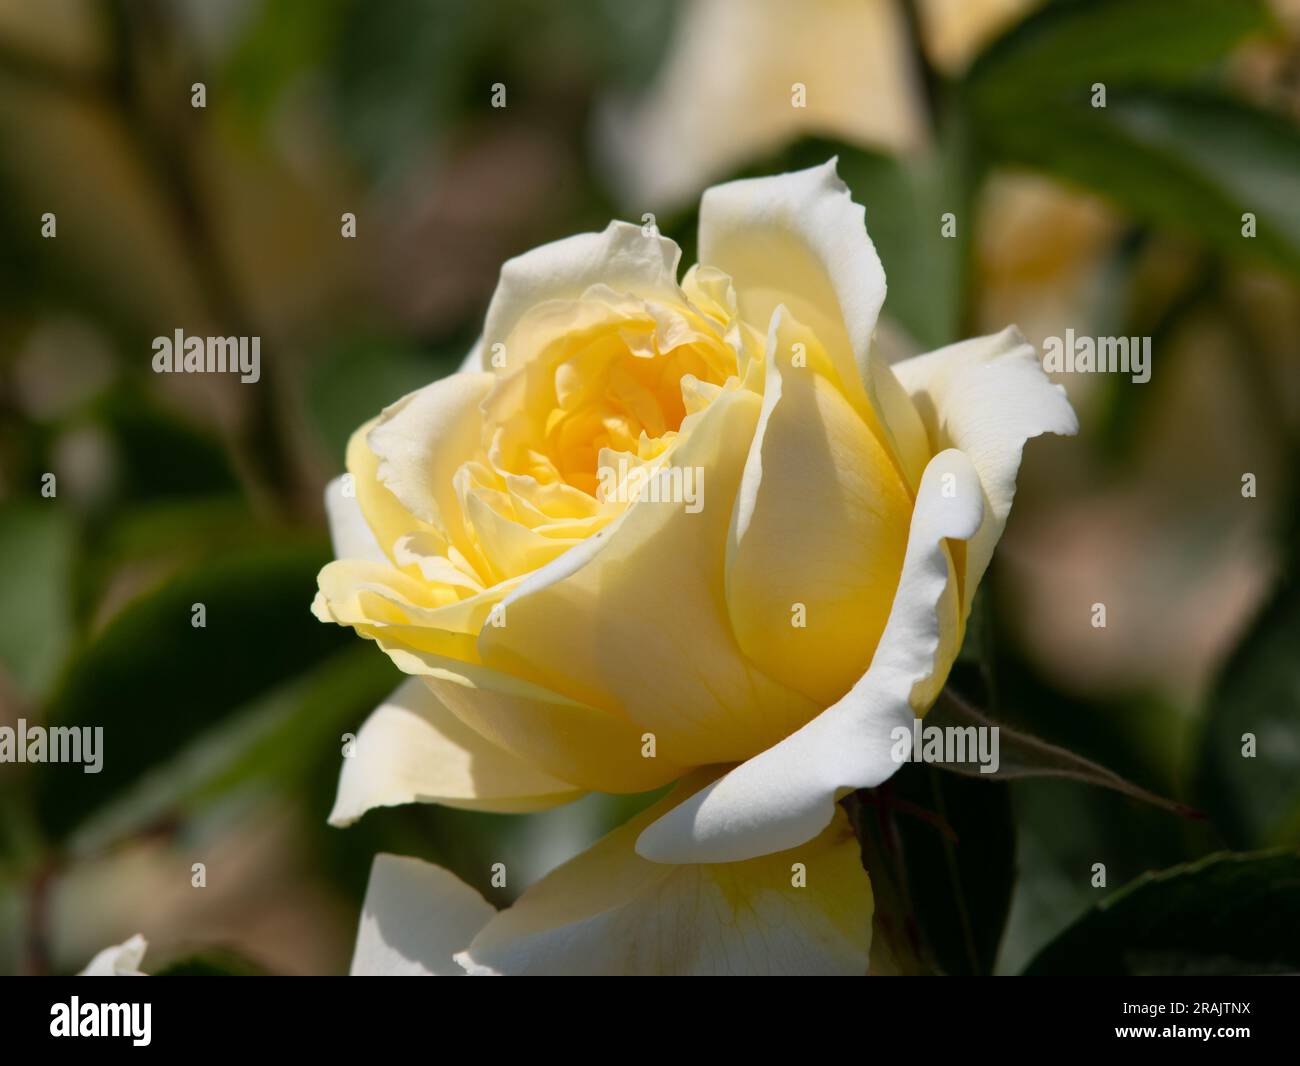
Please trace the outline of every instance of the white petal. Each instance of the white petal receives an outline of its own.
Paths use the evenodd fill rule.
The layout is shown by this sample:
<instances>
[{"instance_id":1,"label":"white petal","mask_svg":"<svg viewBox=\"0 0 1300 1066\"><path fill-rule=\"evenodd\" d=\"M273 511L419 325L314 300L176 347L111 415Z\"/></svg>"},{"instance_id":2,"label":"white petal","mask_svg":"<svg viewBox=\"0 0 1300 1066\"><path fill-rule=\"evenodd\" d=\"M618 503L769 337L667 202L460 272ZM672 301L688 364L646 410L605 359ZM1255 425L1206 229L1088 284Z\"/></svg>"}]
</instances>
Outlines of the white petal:
<instances>
[{"instance_id":1,"label":"white petal","mask_svg":"<svg viewBox=\"0 0 1300 1066\"><path fill-rule=\"evenodd\" d=\"M487 740L449 711L422 680L413 677L402 684L365 722L356 738L353 754L344 759L335 804L328 821L335 826L348 826L371 808L417 802L430 802L457 807L506 813L534 811L577 799L582 790L556 779Z\"/></svg>"},{"instance_id":2,"label":"white petal","mask_svg":"<svg viewBox=\"0 0 1300 1066\"><path fill-rule=\"evenodd\" d=\"M478 893L443 868L412 858L380 853L373 863L350 972L354 976L464 976L464 971L452 957L469 944L477 932L492 918L496 911Z\"/></svg>"},{"instance_id":3,"label":"white petal","mask_svg":"<svg viewBox=\"0 0 1300 1066\"><path fill-rule=\"evenodd\" d=\"M871 341L886 291L884 270L866 230L864 207L852 201L849 189L838 177L834 158L821 166L781 175L735 181L708 189L701 199L699 230L700 262L729 274L737 294L741 318L765 332L778 305L784 304L795 320L809 328L826 348L848 399L858 402L875 389L871 382Z\"/></svg>"},{"instance_id":4,"label":"white petal","mask_svg":"<svg viewBox=\"0 0 1300 1066\"><path fill-rule=\"evenodd\" d=\"M681 296L676 277L681 252L676 243L630 223L614 221L603 232L580 234L541 246L506 262L487 312L483 335L479 344L484 359L490 359L495 344L506 344L505 368L513 368L509 340L519 319L535 306L549 300L571 300L580 297L590 286L599 284L617 292L629 292L644 297L662 296L680 302Z\"/></svg>"},{"instance_id":5,"label":"white petal","mask_svg":"<svg viewBox=\"0 0 1300 1066\"><path fill-rule=\"evenodd\" d=\"M869 879L861 864L859 846L843 812L825 832L795 850L738 864L717 866L652 864L636 854L633 845L642 828L679 798L673 795L619 828L529 888L513 906L492 918L458 959L472 974L621 975L860 975L868 971L873 904ZM803 885L796 884L796 864L802 864Z\"/></svg>"},{"instance_id":6,"label":"white petal","mask_svg":"<svg viewBox=\"0 0 1300 1066\"><path fill-rule=\"evenodd\" d=\"M926 469L917 497L902 574L890 617L868 671L840 701L780 743L745 762L649 827L637 841L638 853L660 863L733 862L789 848L811 839L832 820L841 790L879 785L898 769L891 731L899 726L912 727L914 690L931 685L940 646L942 597L951 595L950 562L944 539L967 539L979 526L984 507L978 478L968 458L950 449L936 456Z\"/></svg>"},{"instance_id":7,"label":"white petal","mask_svg":"<svg viewBox=\"0 0 1300 1066\"><path fill-rule=\"evenodd\" d=\"M377 477L412 516L454 532L460 509L453 486L453 475L465 458L474 454L480 443L483 420L478 406L493 385L489 374L453 374L411 393L387 407L366 436L367 445L378 461Z\"/></svg>"},{"instance_id":8,"label":"white petal","mask_svg":"<svg viewBox=\"0 0 1300 1066\"><path fill-rule=\"evenodd\" d=\"M456 373L469 373L482 371L488 369L483 364L483 348L482 337L480 336L462 361Z\"/></svg>"},{"instance_id":9,"label":"white petal","mask_svg":"<svg viewBox=\"0 0 1300 1066\"><path fill-rule=\"evenodd\" d=\"M919 411L935 450L953 446L969 456L979 475L987 500L984 522L967 546L965 582L966 611L1003 531L1013 500L1025 440L1048 432L1070 436L1078 431L1078 421L1063 388L1049 381L1032 347L1013 326L998 334L968 340L895 364L894 370Z\"/></svg>"},{"instance_id":10,"label":"white petal","mask_svg":"<svg viewBox=\"0 0 1300 1066\"><path fill-rule=\"evenodd\" d=\"M335 559L357 559L385 563L387 559L362 513L354 491L346 496L344 490L348 475L342 475L331 480L325 490L325 505Z\"/></svg>"},{"instance_id":11,"label":"white petal","mask_svg":"<svg viewBox=\"0 0 1300 1066\"><path fill-rule=\"evenodd\" d=\"M147 948L147 942L142 935L136 934L123 943L100 951L80 973L79 976L147 976L139 969Z\"/></svg>"},{"instance_id":12,"label":"white petal","mask_svg":"<svg viewBox=\"0 0 1300 1066\"><path fill-rule=\"evenodd\" d=\"M889 445L910 485L914 488L926 459L921 425L886 361L874 350L872 340L886 292L885 274L866 228L865 209L853 201L832 160L804 171L728 183L708 189L701 200L699 231L700 261L731 276L743 320L766 331L778 306L784 304L793 319L809 329L826 349L841 392L877 435Z\"/></svg>"}]
</instances>

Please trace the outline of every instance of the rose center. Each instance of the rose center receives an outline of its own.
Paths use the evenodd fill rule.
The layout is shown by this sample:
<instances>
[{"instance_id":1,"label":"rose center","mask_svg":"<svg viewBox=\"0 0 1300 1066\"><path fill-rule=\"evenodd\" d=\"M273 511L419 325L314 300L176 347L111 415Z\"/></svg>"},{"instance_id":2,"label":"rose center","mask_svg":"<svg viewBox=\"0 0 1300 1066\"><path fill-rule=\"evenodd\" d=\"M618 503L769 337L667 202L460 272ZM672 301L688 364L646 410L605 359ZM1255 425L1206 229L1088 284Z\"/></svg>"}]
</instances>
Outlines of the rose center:
<instances>
[{"instance_id":1,"label":"rose center","mask_svg":"<svg viewBox=\"0 0 1300 1066\"><path fill-rule=\"evenodd\" d=\"M546 355L529 363L522 386L522 407L497 424L492 447L494 464L503 472L530 476L543 485L563 483L595 498L598 494L602 465L639 465L656 459L671 447L689 410L683 387L693 380L720 387L735 370L734 351L713 334L692 334L675 344L654 321L628 323L554 341Z\"/></svg>"}]
</instances>

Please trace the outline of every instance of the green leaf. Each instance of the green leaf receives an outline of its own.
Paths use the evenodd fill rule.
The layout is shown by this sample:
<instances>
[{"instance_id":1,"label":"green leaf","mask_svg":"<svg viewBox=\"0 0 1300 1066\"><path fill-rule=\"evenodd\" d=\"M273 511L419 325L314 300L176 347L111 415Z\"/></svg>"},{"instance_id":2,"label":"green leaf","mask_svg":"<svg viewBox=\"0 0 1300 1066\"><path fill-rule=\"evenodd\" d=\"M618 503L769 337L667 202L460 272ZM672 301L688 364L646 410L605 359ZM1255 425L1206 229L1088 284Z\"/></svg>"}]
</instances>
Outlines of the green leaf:
<instances>
[{"instance_id":1,"label":"green leaf","mask_svg":"<svg viewBox=\"0 0 1300 1066\"><path fill-rule=\"evenodd\" d=\"M1219 98L1150 92L1123 94L1115 92L1104 110L1082 104L1054 108L1031 104L990 117L983 129L999 160L1027 164L1102 193L1144 220L1194 236L1228 255L1300 274L1300 134L1286 121L1246 105ZM1254 215L1256 237L1243 236L1244 214Z\"/></svg>"},{"instance_id":2,"label":"green leaf","mask_svg":"<svg viewBox=\"0 0 1300 1066\"><path fill-rule=\"evenodd\" d=\"M280 95L308 70L318 65L335 40L343 6L342 0L288 0L288 2L261 5L251 14L223 63L222 78L223 89L240 121L259 128L272 113Z\"/></svg>"},{"instance_id":3,"label":"green leaf","mask_svg":"<svg viewBox=\"0 0 1300 1066\"><path fill-rule=\"evenodd\" d=\"M103 727L103 759L100 773L84 773L81 764L46 764L40 768L37 797L43 823L54 836L64 834L140 776L163 763L204 730L266 690L318 662L355 637L340 627L320 624L309 611L317 571L330 557L322 544L286 541L228 553L186 571L122 610L73 661L48 711L49 725ZM205 606L206 627L192 626L194 604Z\"/></svg>"},{"instance_id":4,"label":"green leaf","mask_svg":"<svg viewBox=\"0 0 1300 1066\"><path fill-rule=\"evenodd\" d=\"M842 151L838 173L851 189L855 200L865 205L868 230L886 271L888 289L884 311L901 325L923 350L936 349L959 339L968 233L961 220L968 218L968 192L957 133L944 138L937 154L906 160L855 150ZM951 212L957 232L952 238L943 236L941 217Z\"/></svg>"},{"instance_id":5,"label":"green leaf","mask_svg":"<svg viewBox=\"0 0 1300 1066\"><path fill-rule=\"evenodd\" d=\"M348 0L336 6L340 16L330 35L323 80L342 144L367 165L383 171L419 155L475 113L488 111L492 84L508 85L511 114L518 99L537 108L529 122L552 121L567 136L575 91L615 85L630 87L646 81L659 69L658 59L668 45L677 4L669 0L640 0L635 4L612 5L606 0L574 0L560 5L544 0L498 0L492 3L468 3L463 0L392 0L383 6L359 0Z\"/></svg>"},{"instance_id":6,"label":"green leaf","mask_svg":"<svg viewBox=\"0 0 1300 1066\"><path fill-rule=\"evenodd\" d=\"M1291 971L1300 966L1300 855L1290 850L1247 854L1216 854L1197 862L1143 875L1083 916L1037 956L1025 971L1028 975L1250 974Z\"/></svg>"},{"instance_id":7,"label":"green leaf","mask_svg":"<svg viewBox=\"0 0 1300 1066\"><path fill-rule=\"evenodd\" d=\"M1227 840L1237 848L1300 842L1300 739L1297 735L1300 710L1300 580L1294 575L1280 587L1228 660L1212 691L1199 746L1198 796ZM1254 735L1255 757L1243 757L1244 735Z\"/></svg>"},{"instance_id":8,"label":"green leaf","mask_svg":"<svg viewBox=\"0 0 1300 1066\"><path fill-rule=\"evenodd\" d=\"M5 609L0 615L0 660L22 694L34 699L53 683L73 636L72 583L76 529L67 509L53 499L38 504L0 508L0 587L4 589Z\"/></svg>"},{"instance_id":9,"label":"green leaf","mask_svg":"<svg viewBox=\"0 0 1300 1066\"><path fill-rule=\"evenodd\" d=\"M97 852L141 829L182 820L223 799L253 791L295 792L319 766L329 766L336 774L341 756L343 733L354 729L398 684L402 675L370 642L356 641L308 673L285 683L197 736L182 750L132 783L118 798L91 814L68 843L73 852ZM325 810L313 812L323 820Z\"/></svg>"},{"instance_id":10,"label":"green leaf","mask_svg":"<svg viewBox=\"0 0 1300 1066\"><path fill-rule=\"evenodd\" d=\"M1043 7L990 45L972 65L964 81L968 91L985 111L1019 107L1025 100L1071 99L1087 105L1094 83L1104 83L1108 90L1119 85L1182 85L1229 52L1248 35L1272 30L1274 24L1265 0L1062 0Z\"/></svg>"},{"instance_id":11,"label":"green leaf","mask_svg":"<svg viewBox=\"0 0 1300 1066\"><path fill-rule=\"evenodd\" d=\"M927 765L914 763L905 766L883 787L854 794L849 811L864 849L864 864L872 878L877 910L876 931L890 941L892 955L907 954L906 940L916 938L919 956L941 972L956 975L991 974L1008 914L1015 877L1016 835L1007 785L977 782L940 772Z\"/></svg>"},{"instance_id":12,"label":"green leaf","mask_svg":"<svg viewBox=\"0 0 1300 1066\"><path fill-rule=\"evenodd\" d=\"M1119 792L1133 799L1156 806L1185 817L1201 817L1200 813L1185 805L1166 798L1135 785L1102 766L1062 748L997 722L976 710L949 688L945 688L934 708L924 721L923 728L954 729L998 729L998 765L996 770L987 773L973 758L964 762L934 764L957 774L987 781L1045 777L1078 781Z\"/></svg>"},{"instance_id":13,"label":"green leaf","mask_svg":"<svg viewBox=\"0 0 1300 1066\"><path fill-rule=\"evenodd\" d=\"M990 641L992 692L986 698L990 712L1001 723L1083 756L1144 788L1164 795L1175 794L1181 781L1179 749L1186 731L1185 715L1160 694L1140 689L1117 690L1102 697L1069 690L1034 665L1019 648L1019 635L1012 617L1015 602L994 582L984 581L981 588L991 595L990 618L995 639ZM976 691L955 686L962 693Z\"/></svg>"},{"instance_id":14,"label":"green leaf","mask_svg":"<svg viewBox=\"0 0 1300 1066\"><path fill-rule=\"evenodd\" d=\"M978 138L995 162L1029 165L1104 194L1141 219L1198 237L1228 254L1300 274L1300 134L1293 124L1259 109L1208 94L1202 75L1248 36L1274 28L1266 5L1256 0L1154 0L1051 4L992 45L971 67L962 88ZM1257 236L1243 236L1243 214L1256 217ZM1093 107L1093 86L1105 85L1105 107Z\"/></svg>"},{"instance_id":15,"label":"green leaf","mask_svg":"<svg viewBox=\"0 0 1300 1066\"><path fill-rule=\"evenodd\" d=\"M182 496L206 496L234 492L240 485L224 446L210 431L187 420L125 384L98 401L94 409L116 447L120 481L116 487L121 499L134 502Z\"/></svg>"},{"instance_id":16,"label":"green leaf","mask_svg":"<svg viewBox=\"0 0 1300 1066\"><path fill-rule=\"evenodd\" d=\"M234 547L247 548L264 541L273 531L272 527L258 521L250 511L246 499L236 494L158 499L120 508L97 531L99 535L94 546L93 562L103 578L111 579L120 567L172 560L193 562L229 551Z\"/></svg>"},{"instance_id":17,"label":"green leaf","mask_svg":"<svg viewBox=\"0 0 1300 1066\"><path fill-rule=\"evenodd\" d=\"M270 974L266 968L228 949L215 947L205 948L177 958L155 971L153 975L161 977L218 976L266 976Z\"/></svg>"}]
</instances>

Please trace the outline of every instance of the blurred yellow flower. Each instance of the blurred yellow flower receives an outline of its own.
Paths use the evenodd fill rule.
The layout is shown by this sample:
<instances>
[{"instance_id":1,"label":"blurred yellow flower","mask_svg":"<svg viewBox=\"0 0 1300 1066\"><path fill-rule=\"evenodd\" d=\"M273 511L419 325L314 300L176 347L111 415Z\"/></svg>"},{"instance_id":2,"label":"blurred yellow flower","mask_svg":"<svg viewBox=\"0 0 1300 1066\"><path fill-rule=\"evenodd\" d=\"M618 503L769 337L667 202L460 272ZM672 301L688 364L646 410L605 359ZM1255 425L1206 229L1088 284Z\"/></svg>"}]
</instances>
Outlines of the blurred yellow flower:
<instances>
[{"instance_id":1,"label":"blurred yellow flower","mask_svg":"<svg viewBox=\"0 0 1300 1066\"><path fill-rule=\"evenodd\" d=\"M612 101L601 117L600 132L606 163L626 203L655 211L682 206L708 184L801 135L824 135L852 144L905 154L923 147L929 138L919 72L915 68L903 6L898 0L696 0L686 6L664 63L651 87L639 98ZM1039 0L923 0L919 8L921 39L933 63L948 72L963 68L982 45Z\"/></svg>"}]
</instances>

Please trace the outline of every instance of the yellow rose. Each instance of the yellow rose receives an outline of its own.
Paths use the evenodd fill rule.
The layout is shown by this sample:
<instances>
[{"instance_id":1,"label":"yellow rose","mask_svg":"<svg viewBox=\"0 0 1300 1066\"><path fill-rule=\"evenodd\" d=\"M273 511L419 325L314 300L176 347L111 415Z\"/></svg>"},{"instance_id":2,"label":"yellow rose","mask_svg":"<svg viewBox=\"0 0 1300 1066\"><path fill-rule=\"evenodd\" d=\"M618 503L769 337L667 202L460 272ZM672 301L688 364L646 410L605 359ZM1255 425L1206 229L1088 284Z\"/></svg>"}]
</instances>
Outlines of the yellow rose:
<instances>
[{"instance_id":1,"label":"yellow rose","mask_svg":"<svg viewBox=\"0 0 1300 1066\"><path fill-rule=\"evenodd\" d=\"M703 887L756 920L788 921L790 849L819 856L847 896L805 910L807 953L783 949L773 959L832 972L865 968L865 944L843 930L870 918L870 892L836 799L850 789L877 785L896 770L889 733L932 704L959 648L969 605L1008 515L1024 440L1043 432L1074 433L1074 412L1014 329L888 366L871 346L886 281L863 220L831 162L817 169L710 188L701 201L698 265L678 280L679 248L654 231L620 223L540 248L505 264L477 346L462 371L399 400L353 435L344 479L326 493L338 558L321 571L314 612L372 639L413 679L367 722L343 771L332 821L345 825L371 807L422 800L487 810L525 811L567 802L584 791L639 792L684 779L667 801L546 879L464 944L466 966L529 969L516 941L552 943L548 931L628 906L656 914ZM647 953L624 941L568 962L578 970L646 966ZM708 969L697 954L657 960L653 969ZM601 882L583 904L576 884Z\"/></svg>"}]
</instances>

